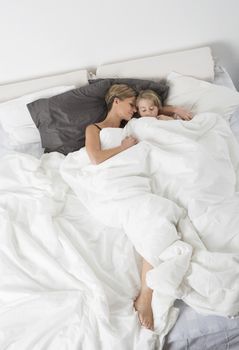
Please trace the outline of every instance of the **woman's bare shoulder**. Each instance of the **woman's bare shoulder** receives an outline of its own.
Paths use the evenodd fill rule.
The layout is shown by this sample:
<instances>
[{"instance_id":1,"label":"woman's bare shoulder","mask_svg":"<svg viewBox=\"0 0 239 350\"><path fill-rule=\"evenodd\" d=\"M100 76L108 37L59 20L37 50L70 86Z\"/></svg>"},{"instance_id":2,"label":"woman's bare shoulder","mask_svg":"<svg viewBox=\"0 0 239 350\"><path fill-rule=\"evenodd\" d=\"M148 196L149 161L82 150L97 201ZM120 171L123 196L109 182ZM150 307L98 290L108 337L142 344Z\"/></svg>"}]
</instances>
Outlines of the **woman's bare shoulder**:
<instances>
[{"instance_id":1,"label":"woman's bare shoulder","mask_svg":"<svg viewBox=\"0 0 239 350\"><path fill-rule=\"evenodd\" d=\"M86 131L90 132L93 131L98 131L99 132L101 128L97 126L99 125L96 124L91 124L86 127Z\"/></svg>"}]
</instances>

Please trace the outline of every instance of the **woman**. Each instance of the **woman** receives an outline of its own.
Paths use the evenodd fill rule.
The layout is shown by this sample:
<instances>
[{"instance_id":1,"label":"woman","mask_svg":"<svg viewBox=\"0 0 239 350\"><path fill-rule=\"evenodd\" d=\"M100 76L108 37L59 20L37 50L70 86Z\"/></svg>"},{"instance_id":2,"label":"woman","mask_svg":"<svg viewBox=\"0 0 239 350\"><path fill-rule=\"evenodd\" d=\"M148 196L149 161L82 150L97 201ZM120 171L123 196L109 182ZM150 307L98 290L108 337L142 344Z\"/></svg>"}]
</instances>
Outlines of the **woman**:
<instances>
[{"instance_id":1,"label":"woman","mask_svg":"<svg viewBox=\"0 0 239 350\"><path fill-rule=\"evenodd\" d=\"M86 149L90 159L93 164L98 164L115 155L137 144L137 140L131 136L125 138L118 147L103 150L101 149L100 134L100 130L107 127L116 128L120 127L121 121L124 120L129 121L136 111L136 92L128 86L124 84L116 84L111 86L106 95L105 100L108 108L108 112L103 122L95 124L89 125L86 130ZM141 278L141 289L139 294L134 303L135 308L138 312L140 322L145 327L152 330L154 326L153 315L151 304L152 298L152 290L146 285L146 272L153 268L147 261L143 259Z\"/></svg>"},{"instance_id":2,"label":"woman","mask_svg":"<svg viewBox=\"0 0 239 350\"><path fill-rule=\"evenodd\" d=\"M91 162L94 164L98 164L113 156L126 149L136 144L137 140L133 137L129 137L125 138L119 146L111 149L103 150L101 149L100 136L100 130L107 127L119 128L122 120L129 121L132 117L136 110L136 92L131 88L124 84L116 84L111 87L106 95L105 100L108 108L108 112L106 117L103 122L96 124L89 125L86 129L86 149L90 158Z\"/></svg>"}]
</instances>

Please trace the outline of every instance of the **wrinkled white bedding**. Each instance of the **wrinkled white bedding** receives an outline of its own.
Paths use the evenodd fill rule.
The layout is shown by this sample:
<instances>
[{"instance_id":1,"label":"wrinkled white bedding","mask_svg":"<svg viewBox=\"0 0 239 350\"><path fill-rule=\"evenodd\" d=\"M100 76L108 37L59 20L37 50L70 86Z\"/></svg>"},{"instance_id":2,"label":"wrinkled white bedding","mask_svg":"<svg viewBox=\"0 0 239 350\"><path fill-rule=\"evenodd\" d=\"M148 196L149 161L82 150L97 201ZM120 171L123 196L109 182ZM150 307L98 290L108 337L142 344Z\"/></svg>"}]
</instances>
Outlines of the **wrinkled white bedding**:
<instances>
[{"instance_id":1,"label":"wrinkled white bedding","mask_svg":"<svg viewBox=\"0 0 239 350\"><path fill-rule=\"evenodd\" d=\"M23 350L91 350L102 349L111 350L134 349L138 350L151 349L153 343L157 340L151 332L141 329L132 301L137 294L140 286L139 269L139 262L132 246L123 233L116 229L109 229L93 218L62 178L59 169L65 157L57 153L45 154L40 160L28 155L12 154L3 158L0 164L0 225L1 229L0 262L1 277L0 282L0 349Z\"/></svg>"},{"instance_id":2,"label":"wrinkled white bedding","mask_svg":"<svg viewBox=\"0 0 239 350\"><path fill-rule=\"evenodd\" d=\"M166 310L172 305L175 298L181 298L197 310L203 312L211 312L227 316L237 314L239 310L239 295L238 291L239 275L239 257L238 253L239 241L239 156L238 145L225 121L218 114L204 113L195 117L191 122L175 121L176 122L159 121L153 118L143 118L139 120L133 120L125 127L125 135L132 135L142 142L97 166L87 164L86 156L82 150L82 156L74 154L67 159L62 169L65 179L94 216L104 224L114 228L123 229L139 253L155 267L148 274L148 283L155 291L154 296L157 302L158 331L162 332L170 317Z\"/></svg>"},{"instance_id":3,"label":"wrinkled white bedding","mask_svg":"<svg viewBox=\"0 0 239 350\"><path fill-rule=\"evenodd\" d=\"M174 299L179 297L199 311L235 316L239 310L239 258L238 254L239 240L239 147L226 123L220 116L213 114L197 115L191 122L174 121L170 122L147 118L129 122L124 131L125 135L132 134L143 142L97 166L90 165L84 149L64 157L57 153L45 155L39 160L31 156L20 154L7 156L0 161L0 214L1 236L0 262L1 270L0 295L0 348L15 350L23 349L58 350L99 349L151 349L157 337L151 332L140 328L133 306L133 300L138 292L140 284L139 270L140 262L132 246L131 241L139 253L152 263L154 268L148 275L148 283L154 290L153 305L155 316L156 332L160 333L161 346L163 337L175 322L177 312L172 306ZM110 146L108 137L103 138L104 147ZM124 231L130 239L126 239Z\"/></svg>"}]
</instances>

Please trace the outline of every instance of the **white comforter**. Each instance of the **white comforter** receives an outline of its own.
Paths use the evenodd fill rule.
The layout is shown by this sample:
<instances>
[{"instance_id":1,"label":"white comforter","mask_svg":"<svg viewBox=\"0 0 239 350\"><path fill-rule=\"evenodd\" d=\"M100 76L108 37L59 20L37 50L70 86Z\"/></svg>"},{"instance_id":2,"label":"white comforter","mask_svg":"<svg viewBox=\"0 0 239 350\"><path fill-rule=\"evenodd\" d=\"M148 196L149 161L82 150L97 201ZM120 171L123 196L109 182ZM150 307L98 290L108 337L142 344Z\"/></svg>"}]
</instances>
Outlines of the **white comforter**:
<instances>
[{"instance_id":1,"label":"white comforter","mask_svg":"<svg viewBox=\"0 0 239 350\"><path fill-rule=\"evenodd\" d=\"M131 121L124 130L125 135L132 134L142 142L97 166L90 165L84 149L64 157L56 153L45 155L40 160L24 155L9 155L0 163L0 224L1 230L0 261L1 271L0 294L0 348L12 350L42 349L46 350L111 349L150 349L156 338L152 332L141 329L132 302L140 287L139 261L130 241L139 253L155 267L148 275L148 284L154 289L153 306L155 316L156 332L160 334L160 348L164 337L175 321L177 312L172 306L175 298L182 298L190 305L202 312L212 312L228 316L237 314L239 310L239 169L239 147L225 121L216 114L197 115L191 122L176 121L170 122L147 118ZM102 135L103 147L110 147L113 143L103 134L111 131L104 128Z\"/></svg>"}]
</instances>

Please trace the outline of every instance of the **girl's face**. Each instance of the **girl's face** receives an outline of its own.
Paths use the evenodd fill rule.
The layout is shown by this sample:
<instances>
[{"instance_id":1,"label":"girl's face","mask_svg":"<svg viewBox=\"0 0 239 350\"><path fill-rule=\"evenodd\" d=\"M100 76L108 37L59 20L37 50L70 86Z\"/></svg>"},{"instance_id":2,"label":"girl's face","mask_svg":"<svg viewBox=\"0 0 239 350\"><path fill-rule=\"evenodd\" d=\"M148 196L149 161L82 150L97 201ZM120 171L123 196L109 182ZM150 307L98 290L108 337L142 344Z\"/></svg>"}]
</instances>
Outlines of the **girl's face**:
<instances>
[{"instance_id":1,"label":"girl's face","mask_svg":"<svg viewBox=\"0 0 239 350\"><path fill-rule=\"evenodd\" d=\"M157 117L159 113L159 109L158 108L151 100L147 99L140 99L138 103L138 111L140 116L143 117L148 117L146 116L153 117Z\"/></svg>"},{"instance_id":2,"label":"girl's face","mask_svg":"<svg viewBox=\"0 0 239 350\"><path fill-rule=\"evenodd\" d=\"M126 98L123 100L117 99L115 100L117 107L118 114L119 114L121 118L127 120L127 121L131 119L136 111L136 98L134 97L130 98Z\"/></svg>"}]
</instances>

